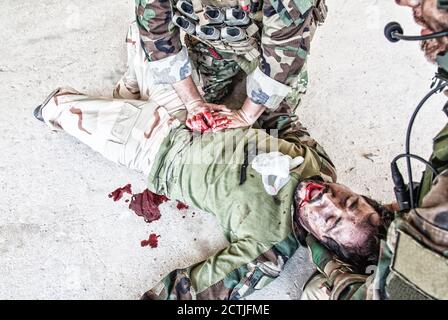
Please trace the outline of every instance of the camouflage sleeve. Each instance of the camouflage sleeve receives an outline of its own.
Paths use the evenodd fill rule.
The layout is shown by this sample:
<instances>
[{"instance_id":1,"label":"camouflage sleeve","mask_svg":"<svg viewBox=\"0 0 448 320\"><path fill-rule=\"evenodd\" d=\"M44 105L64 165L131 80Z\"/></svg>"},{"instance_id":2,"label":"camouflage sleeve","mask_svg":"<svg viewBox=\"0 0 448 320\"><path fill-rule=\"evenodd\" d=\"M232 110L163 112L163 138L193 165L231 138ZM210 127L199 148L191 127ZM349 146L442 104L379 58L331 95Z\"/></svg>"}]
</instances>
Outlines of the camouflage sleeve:
<instances>
[{"instance_id":1,"label":"camouflage sleeve","mask_svg":"<svg viewBox=\"0 0 448 320\"><path fill-rule=\"evenodd\" d=\"M305 65L310 46L311 38L311 31L313 0L307 0L295 1L291 0L270 0L263 3L263 26L261 44L262 54L259 68L249 75L247 86L247 95L256 103L262 104L271 109L277 109L282 100L286 97L291 90L291 87L298 79L300 72Z\"/></svg>"},{"instance_id":2,"label":"camouflage sleeve","mask_svg":"<svg viewBox=\"0 0 448 320\"><path fill-rule=\"evenodd\" d=\"M341 261L331 252L314 238L310 234L306 239L312 262L316 265L317 272L304 286L301 298L303 300L372 300L368 290L371 287L374 276L369 276L365 274L357 274L350 265Z\"/></svg>"},{"instance_id":3,"label":"camouflage sleeve","mask_svg":"<svg viewBox=\"0 0 448 320\"><path fill-rule=\"evenodd\" d=\"M143 295L142 299L147 300L238 300L247 296L255 291L264 287L279 276L288 258L284 251L285 245L294 246L289 242L296 241L291 237L268 250L254 259L249 258L249 253L255 247L263 245L252 239L244 239L232 244L212 257L190 268L176 270L167 275L160 283Z\"/></svg>"},{"instance_id":4,"label":"camouflage sleeve","mask_svg":"<svg viewBox=\"0 0 448 320\"><path fill-rule=\"evenodd\" d=\"M170 0L136 0L135 13L141 41L142 48L145 52L148 61L155 75L161 75L154 77L155 83L174 83L184 79L191 74L191 66L186 48L182 46L180 38L180 30L171 22L172 12L172 5Z\"/></svg>"}]
</instances>

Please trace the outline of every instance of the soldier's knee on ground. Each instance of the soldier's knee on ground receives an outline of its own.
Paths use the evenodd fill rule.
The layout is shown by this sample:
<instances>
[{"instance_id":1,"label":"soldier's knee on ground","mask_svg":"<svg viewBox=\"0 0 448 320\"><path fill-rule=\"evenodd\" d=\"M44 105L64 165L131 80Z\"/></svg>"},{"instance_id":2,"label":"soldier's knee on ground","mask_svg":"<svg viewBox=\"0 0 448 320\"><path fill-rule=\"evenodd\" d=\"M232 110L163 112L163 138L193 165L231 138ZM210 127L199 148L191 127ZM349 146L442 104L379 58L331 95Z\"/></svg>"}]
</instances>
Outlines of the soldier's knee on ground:
<instances>
[{"instance_id":1,"label":"soldier's knee on ground","mask_svg":"<svg viewBox=\"0 0 448 320\"><path fill-rule=\"evenodd\" d=\"M141 97L137 81L132 79L128 79L125 75L117 84L113 92L113 98L118 99L120 99L139 100Z\"/></svg>"}]
</instances>

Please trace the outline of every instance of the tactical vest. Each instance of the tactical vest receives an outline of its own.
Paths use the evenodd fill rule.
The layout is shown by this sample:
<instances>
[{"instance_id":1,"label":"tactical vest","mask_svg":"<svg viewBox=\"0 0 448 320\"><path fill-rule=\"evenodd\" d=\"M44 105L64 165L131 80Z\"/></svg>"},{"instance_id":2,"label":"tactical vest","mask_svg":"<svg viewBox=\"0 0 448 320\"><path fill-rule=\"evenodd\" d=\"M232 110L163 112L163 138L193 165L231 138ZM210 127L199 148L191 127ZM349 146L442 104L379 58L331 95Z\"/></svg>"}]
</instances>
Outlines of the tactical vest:
<instances>
[{"instance_id":1,"label":"tactical vest","mask_svg":"<svg viewBox=\"0 0 448 320\"><path fill-rule=\"evenodd\" d=\"M405 218L400 218L395 221L390 228L388 238L388 246L390 250L390 266L385 285L385 293L387 298L395 300L404 299L424 300L429 299L448 299L448 169L448 124L434 139L434 149L430 161L440 174L436 177L428 170L424 175L420 190L420 199L419 208L410 211Z\"/></svg>"},{"instance_id":2,"label":"tactical vest","mask_svg":"<svg viewBox=\"0 0 448 320\"><path fill-rule=\"evenodd\" d=\"M250 0L251 5L249 11L250 23L241 27L245 32L245 39L238 41L227 41L223 39L215 40L205 39L194 34L189 34L189 36L215 49L219 52L232 54L244 57L249 63L260 56L260 28L263 16L262 7L262 0ZM327 14L327 8L325 4L325 0L271 0L272 5L282 20L288 25L292 23L298 23L298 21L293 21L288 13L288 5L283 3L291 1L294 5L298 7L302 14L310 10L313 17L313 27L324 22ZM240 8L240 1L250 1L248 0L187 0L192 3L194 12L199 19L197 22L192 20L173 6L173 11L187 19L195 25L205 26L210 24L204 13L205 6L210 6L222 9L224 11L229 8ZM221 29L227 26L225 22L221 25L215 26L216 28ZM176 3L180 0L175 0Z\"/></svg>"}]
</instances>

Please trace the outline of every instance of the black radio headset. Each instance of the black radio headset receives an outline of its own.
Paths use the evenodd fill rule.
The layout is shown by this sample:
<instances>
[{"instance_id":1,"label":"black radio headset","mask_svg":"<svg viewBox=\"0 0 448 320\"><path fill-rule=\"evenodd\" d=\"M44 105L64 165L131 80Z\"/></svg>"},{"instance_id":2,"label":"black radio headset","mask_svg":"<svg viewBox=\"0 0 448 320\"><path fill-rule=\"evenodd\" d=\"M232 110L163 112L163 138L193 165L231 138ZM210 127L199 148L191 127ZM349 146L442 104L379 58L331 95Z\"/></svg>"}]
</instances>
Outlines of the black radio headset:
<instances>
[{"instance_id":1,"label":"black radio headset","mask_svg":"<svg viewBox=\"0 0 448 320\"><path fill-rule=\"evenodd\" d=\"M436 74L429 93L423 98L414 111L409 122L407 129L406 138L405 153L399 155L392 160L391 167L392 179L395 186L394 190L396 198L401 210L407 210L416 208L416 204L415 197L417 193L416 186L413 180L412 172L411 159L417 160L425 164L433 173L434 178L438 175L438 171L427 161L421 157L410 152L410 145L412 129L417 115L426 102L435 94L443 91L448 85L448 72L441 68ZM448 36L448 30L445 30L427 35L421 36L407 36L403 34L403 29L399 23L395 22L388 23L384 30L385 37L391 42L395 43L401 40L408 41L423 41ZM398 167L397 163L401 158L406 158L408 178L408 185L405 184L403 177ZM448 0L438 0L438 8L444 10L448 10ZM448 115L448 101L442 110Z\"/></svg>"}]
</instances>

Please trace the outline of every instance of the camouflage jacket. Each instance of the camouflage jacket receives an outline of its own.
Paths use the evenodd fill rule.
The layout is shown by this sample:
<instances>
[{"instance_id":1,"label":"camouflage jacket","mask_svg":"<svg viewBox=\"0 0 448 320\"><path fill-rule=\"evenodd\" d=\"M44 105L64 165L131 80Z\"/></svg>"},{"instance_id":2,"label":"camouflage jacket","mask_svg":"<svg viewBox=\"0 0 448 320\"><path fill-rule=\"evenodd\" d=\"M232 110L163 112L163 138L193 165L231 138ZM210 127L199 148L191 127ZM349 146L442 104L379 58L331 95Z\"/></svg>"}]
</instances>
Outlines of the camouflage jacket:
<instances>
[{"instance_id":1,"label":"camouflage jacket","mask_svg":"<svg viewBox=\"0 0 448 320\"><path fill-rule=\"evenodd\" d=\"M262 104L271 109L276 109L284 98L289 94L305 63L310 47L310 43L313 31L314 20L315 0L261 0L262 6L258 7L261 18L261 34L257 34L260 40L261 54L257 63L248 76L247 87L247 94L254 102ZM179 28L173 24L172 19L174 4L174 0L161 1L151 0L136 0L135 5L136 18L140 33L142 45L146 53L148 61L161 76L154 80L159 83L173 83L181 80L191 75L192 69L188 55L188 51L182 44ZM227 1L210 1L221 7ZM247 71L247 67L242 69Z\"/></svg>"}]
</instances>

